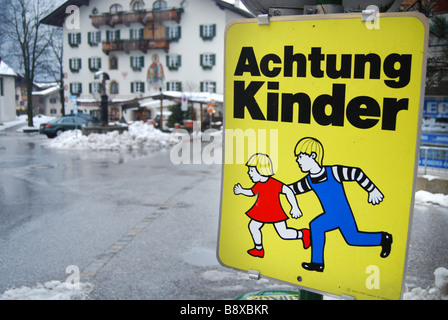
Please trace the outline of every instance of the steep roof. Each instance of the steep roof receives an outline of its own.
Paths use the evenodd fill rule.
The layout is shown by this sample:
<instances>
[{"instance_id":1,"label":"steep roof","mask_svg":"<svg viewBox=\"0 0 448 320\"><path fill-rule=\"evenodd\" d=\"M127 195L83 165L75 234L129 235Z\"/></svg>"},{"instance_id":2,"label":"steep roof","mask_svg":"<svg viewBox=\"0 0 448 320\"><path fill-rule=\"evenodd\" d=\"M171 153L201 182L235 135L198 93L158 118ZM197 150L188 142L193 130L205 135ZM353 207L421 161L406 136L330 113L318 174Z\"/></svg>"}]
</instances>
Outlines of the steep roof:
<instances>
[{"instance_id":1,"label":"steep roof","mask_svg":"<svg viewBox=\"0 0 448 320\"><path fill-rule=\"evenodd\" d=\"M68 0L60 6L47 16L41 20L41 23L48 25L57 26L62 27L64 22L67 15L66 10L69 5L74 5L79 7L83 5L89 5L90 0ZM245 17L250 18L254 16L247 11L239 8L225 1L219 0L210 0L215 2L217 6L221 9L225 9L230 10L239 14Z\"/></svg>"},{"instance_id":2,"label":"steep roof","mask_svg":"<svg viewBox=\"0 0 448 320\"><path fill-rule=\"evenodd\" d=\"M0 60L0 75L5 76L13 76L13 77L17 76L17 75L14 70L7 65L4 61Z\"/></svg>"}]
</instances>

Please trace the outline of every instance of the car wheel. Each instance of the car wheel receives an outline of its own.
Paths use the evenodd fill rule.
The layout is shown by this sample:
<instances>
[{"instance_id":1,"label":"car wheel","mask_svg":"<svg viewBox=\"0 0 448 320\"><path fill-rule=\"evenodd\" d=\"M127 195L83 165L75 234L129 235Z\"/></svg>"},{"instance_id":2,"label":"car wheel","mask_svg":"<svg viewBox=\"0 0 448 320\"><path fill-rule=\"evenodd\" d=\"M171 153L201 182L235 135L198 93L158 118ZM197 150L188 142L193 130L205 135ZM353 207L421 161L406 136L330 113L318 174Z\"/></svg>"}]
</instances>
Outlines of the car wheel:
<instances>
[{"instance_id":1,"label":"car wheel","mask_svg":"<svg viewBox=\"0 0 448 320\"><path fill-rule=\"evenodd\" d=\"M54 138L55 136L51 134L47 134L47 137L50 138Z\"/></svg>"},{"instance_id":2,"label":"car wheel","mask_svg":"<svg viewBox=\"0 0 448 320\"><path fill-rule=\"evenodd\" d=\"M65 130L59 129L56 131L56 136L57 136L61 135L64 131Z\"/></svg>"}]
</instances>

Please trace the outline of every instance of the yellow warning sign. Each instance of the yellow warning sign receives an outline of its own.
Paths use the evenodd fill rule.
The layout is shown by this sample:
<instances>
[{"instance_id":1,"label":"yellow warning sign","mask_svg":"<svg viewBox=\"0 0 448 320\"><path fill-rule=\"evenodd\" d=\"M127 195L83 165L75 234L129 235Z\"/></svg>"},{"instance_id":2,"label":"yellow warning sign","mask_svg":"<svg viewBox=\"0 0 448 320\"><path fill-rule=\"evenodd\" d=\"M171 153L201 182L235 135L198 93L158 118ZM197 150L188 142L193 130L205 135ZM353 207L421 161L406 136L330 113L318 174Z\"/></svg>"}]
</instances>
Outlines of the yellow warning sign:
<instances>
[{"instance_id":1,"label":"yellow warning sign","mask_svg":"<svg viewBox=\"0 0 448 320\"><path fill-rule=\"evenodd\" d=\"M268 25L259 24L257 19L238 20L230 23L226 31L225 68L225 139L218 255L222 265L246 271L256 271L264 276L316 291L363 299L400 299L402 292L409 229L413 204L426 61L428 22L421 14L380 14L378 28L367 27L360 14L315 16L273 17Z\"/></svg>"}]
</instances>

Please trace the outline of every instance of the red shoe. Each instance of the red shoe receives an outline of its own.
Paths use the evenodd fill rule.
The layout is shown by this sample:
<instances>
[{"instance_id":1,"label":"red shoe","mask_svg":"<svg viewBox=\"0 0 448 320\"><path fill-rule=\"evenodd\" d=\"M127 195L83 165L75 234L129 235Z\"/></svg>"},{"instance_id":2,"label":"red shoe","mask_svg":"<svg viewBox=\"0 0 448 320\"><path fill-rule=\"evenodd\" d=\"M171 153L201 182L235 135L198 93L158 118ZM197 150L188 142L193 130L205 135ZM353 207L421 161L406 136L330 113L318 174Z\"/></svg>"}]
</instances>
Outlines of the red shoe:
<instances>
[{"instance_id":1,"label":"red shoe","mask_svg":"<svg viewBox=\"0 0 448 320\"><path fill-rule=\"evenodd\" d=\"M264 249L259 250L255 248L252 249L247 251L249 254L255 257L258 257L263 258L264 256Z\"/></svg>"},{"instance_id":2,"label":"red shoe","mask_svg":"<svg viewBox=\"0 0 448 320\"><path fill-rule=\"evenodd\" d=\"M306 249L310 247L311 243L310 230L308 229L303 229L299 230L302 232L302 237L303 245L304 249Z\"/></svg>"}]
</instances>

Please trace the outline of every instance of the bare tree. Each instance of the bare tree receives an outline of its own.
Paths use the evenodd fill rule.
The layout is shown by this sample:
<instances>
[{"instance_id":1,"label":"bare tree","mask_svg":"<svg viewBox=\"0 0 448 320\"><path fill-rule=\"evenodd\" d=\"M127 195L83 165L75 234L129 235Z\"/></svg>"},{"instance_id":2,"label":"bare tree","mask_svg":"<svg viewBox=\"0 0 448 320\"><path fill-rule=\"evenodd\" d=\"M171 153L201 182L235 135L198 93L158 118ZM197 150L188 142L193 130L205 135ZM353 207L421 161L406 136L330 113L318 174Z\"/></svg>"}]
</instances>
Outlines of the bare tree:
<instances>
[{"instance_id":1,"label":"bare tree","mask_svg":"<svg viewBox=\"0 0 448 320\"><path fill-rule=\"evenodd\" d=\"M2 16L0 18L3 22L4 26L4 36L10 43L12 49L15 54L23 73L27 91L27 104L28 126L33 127L33 116L32 95L34 79L36 72L40 66L41 58L52 38L53 31L40 23L40 20L48 14L50 10L48 6L46 6L39 0L4 0L4 6L1 11Z\"/></svg>"},{"instance_id":2,"label":"bare tree","mask_svg":"<svg viewBox=\"0 0 448 320\"><path fill-rule=\"evenodd\" d=\"M62 28L56 27L49 27L53 29L52 40L48 45L47 50L44 56L44 60L45 60L43 68L45 72L55 80L59 85L59 91L61 106L61 111L62 115L65 115L64 87L63 57L63 33Z\"/></svg>"}]
</instances>

